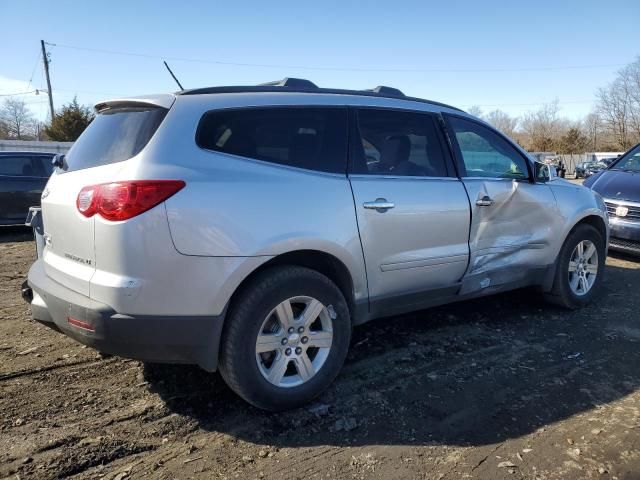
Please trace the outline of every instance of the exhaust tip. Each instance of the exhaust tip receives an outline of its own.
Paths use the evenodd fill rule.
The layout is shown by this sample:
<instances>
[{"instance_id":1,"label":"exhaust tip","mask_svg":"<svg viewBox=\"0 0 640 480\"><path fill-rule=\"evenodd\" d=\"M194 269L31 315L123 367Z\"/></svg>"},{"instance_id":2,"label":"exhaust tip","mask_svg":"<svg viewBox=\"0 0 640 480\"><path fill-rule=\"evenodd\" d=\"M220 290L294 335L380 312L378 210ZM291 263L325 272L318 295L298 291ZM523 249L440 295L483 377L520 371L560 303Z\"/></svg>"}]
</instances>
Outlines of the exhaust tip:
<instances>
[{"instance_id":1,"label":"exhaust tip","mask_svg":"<svg viewBox=\"0 0 640 480\"><path fill-rule=\"evenodd\" d=\"M32 288L28 286L28 281L25 280L22 284L21 289L21 293L22 297L27 303L31 304L33 300L33 292Z\"/></svg>"}]
</instances>

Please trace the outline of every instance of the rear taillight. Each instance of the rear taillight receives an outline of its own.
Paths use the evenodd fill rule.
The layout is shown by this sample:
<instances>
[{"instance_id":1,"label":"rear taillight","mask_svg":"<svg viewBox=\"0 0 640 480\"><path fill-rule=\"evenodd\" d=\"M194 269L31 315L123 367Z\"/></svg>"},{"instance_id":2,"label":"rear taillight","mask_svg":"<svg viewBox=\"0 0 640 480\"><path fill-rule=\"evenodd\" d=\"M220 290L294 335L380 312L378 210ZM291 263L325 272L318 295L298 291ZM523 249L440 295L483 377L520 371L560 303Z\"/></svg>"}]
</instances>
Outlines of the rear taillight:
<instances>
[{"instance_id":1,"label":"rear taillight","mask_svg":"<svg viewBox=\"0 0 640 480\"><path fill-rule=\"evenodd\" d=\"M172 196L186 185L184 181L178 180L143 180L139 181L123 181L84 187L78 195L76 204L79 212L87 218L97 214L108 220L115 221L125 220L138 215L152 208Z\"/></svg>"}]
</instances>

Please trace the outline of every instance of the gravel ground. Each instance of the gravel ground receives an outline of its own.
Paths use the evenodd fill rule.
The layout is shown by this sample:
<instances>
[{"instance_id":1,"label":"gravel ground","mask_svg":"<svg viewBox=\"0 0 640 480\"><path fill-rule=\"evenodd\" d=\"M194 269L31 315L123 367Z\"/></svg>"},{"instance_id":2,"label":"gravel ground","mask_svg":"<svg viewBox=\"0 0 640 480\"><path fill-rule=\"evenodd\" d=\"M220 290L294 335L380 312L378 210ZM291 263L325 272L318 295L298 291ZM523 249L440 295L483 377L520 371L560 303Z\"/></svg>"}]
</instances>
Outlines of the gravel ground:
<instances>
[{"instance_id":1,"label":"gravel ground","mask_svg":"<svg viewBox=\"0 0 640 480\"><path fill-rule=\"evenodd\" d=\"M346 367L333 386L312 406L281 414L264 413L240 401L217 376L194 367L153 365L117 358L106 358L29 319L29 308L20 298L19 287L34 256L34 245L26 231L0 229L0 478L100 478L121 480L127 478L235 478L446 479L473 478L640 479L640 315L640 261L618 255L608 258L605 293L597 303L578 312L568 312L543 304L535 290L524 290L376 321L356 328Z\"/></svg>"}]
</instances>

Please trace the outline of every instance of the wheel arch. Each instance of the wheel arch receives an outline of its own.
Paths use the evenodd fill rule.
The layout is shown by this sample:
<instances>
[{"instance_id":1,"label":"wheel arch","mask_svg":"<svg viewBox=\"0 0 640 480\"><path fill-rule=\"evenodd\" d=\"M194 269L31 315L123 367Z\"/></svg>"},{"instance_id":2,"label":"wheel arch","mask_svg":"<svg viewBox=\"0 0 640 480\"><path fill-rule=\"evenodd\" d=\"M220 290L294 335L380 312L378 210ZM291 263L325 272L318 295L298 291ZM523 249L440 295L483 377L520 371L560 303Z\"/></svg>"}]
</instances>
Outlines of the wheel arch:
<instances>
[{"instance_id":1,"label":"wheel arch","mask_svg":"<svg viewBox=\"0 0 640 480\"><path fill-rule=\"evenodd\" d=\"M548 292L553 288L553 283L557 266L558 259L561 249L569 235L581 225L589 225L595 228L600 234L605 242L605 249L608 243L608 230L607 225L601 215L593 213L588 213L576 221L567 231L564 236L564 238L556 254L555 260L551 268L548 269L545 275L542 287L543 291Z\"/></svg>"},{"instance_id":2,"label":"wheel arch","mask_svg":"<svg viewBox=\"0 0 640 480\"><path fill-rule=\"evenodd\" d=\"M316 271L324 275L337 285L342 293L348 305L352 321L355 325L360 310L356 303L354 283L352 276L347 266L338 258L332 254L317 250L309 249L304 249L287 252L277 255L257 267L242 280L228 301L227 311L233 308L233 303L241 291L258 275L271 268L288 265L305 267Z\"/></svg>"}]
</instances>

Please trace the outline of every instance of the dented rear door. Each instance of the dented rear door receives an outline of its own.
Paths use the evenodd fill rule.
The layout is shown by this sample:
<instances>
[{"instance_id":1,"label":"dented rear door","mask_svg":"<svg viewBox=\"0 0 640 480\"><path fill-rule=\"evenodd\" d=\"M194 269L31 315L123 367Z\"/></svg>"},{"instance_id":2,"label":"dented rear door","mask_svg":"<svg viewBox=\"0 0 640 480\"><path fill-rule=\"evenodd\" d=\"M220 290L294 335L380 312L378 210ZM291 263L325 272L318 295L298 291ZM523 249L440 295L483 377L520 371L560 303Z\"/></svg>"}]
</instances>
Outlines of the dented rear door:
<instances>
[{"instance_id":1,"label":"dented rear door","mask_svg":"<svg viewBox=\"0 0 640 480\"><path fill-rule=\"evenodd\" d=\"M471 221L469 237L470 261L461 293L467 293L508 283L535 283L535 275L540 274L555 260L554 237L561 229L562 218L557 208L554 195L546 184L530 182L529 163L518 149L502 135L485 125L465 117L448 115L447 124L460 175L468 195L471 206Z\"/></svg>"}]
</instances>

